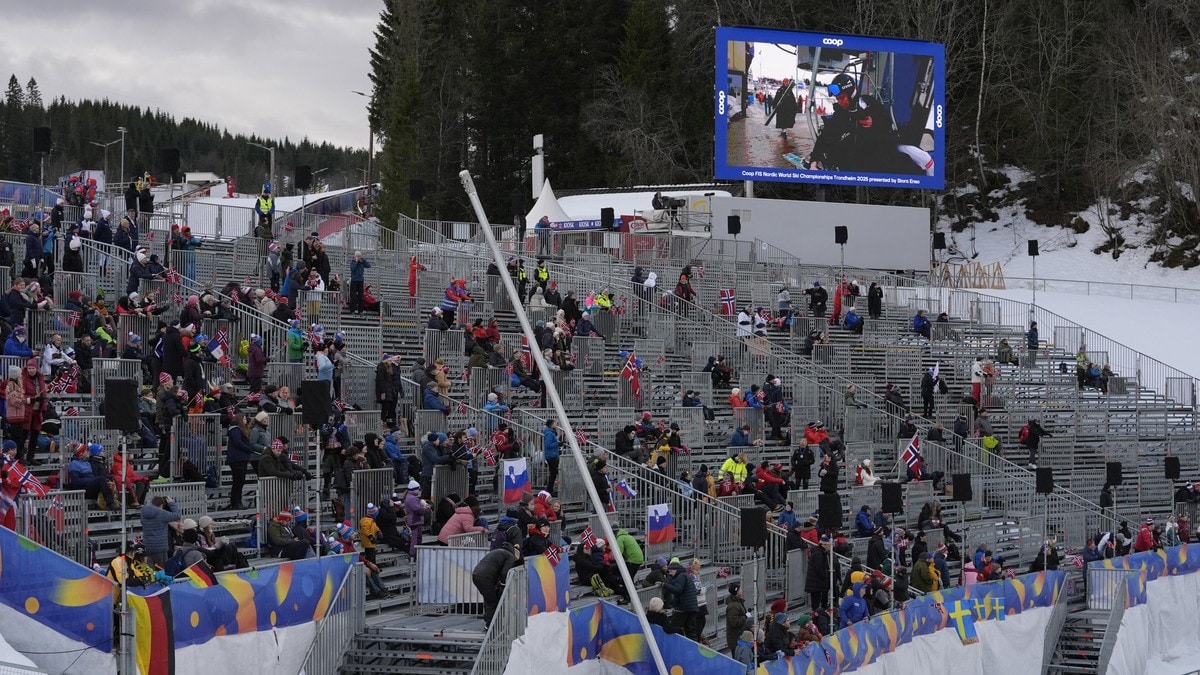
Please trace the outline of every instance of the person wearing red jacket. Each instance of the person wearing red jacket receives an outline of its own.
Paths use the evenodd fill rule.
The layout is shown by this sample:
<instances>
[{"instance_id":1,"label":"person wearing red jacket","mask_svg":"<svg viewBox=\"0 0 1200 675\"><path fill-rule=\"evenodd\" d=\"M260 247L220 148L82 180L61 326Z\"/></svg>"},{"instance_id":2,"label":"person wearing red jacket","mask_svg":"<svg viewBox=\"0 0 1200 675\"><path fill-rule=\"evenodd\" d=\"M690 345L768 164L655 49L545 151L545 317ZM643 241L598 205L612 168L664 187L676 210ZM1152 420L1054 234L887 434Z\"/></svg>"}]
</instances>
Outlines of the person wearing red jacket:
<instances>
[{"instance_id":1,"label":"person wearing red jacket","mask_svg":"<svg viewBox=\"0 0 1200 675\"><path fill-rule=\"evenodd\" d=\"M534 515L538 518L544 518L552 522L558 519L558 515L554 510L551 503L551 494L544 490L538 493L534 501Z\"/></svg>"},{"instance_id":2,"label":"person wearing red jacket","mask_svg":"<svg viewBox=\"0 0 1200 675\"><path fill-rule=\"evenodd\" d=\"M139 509L150 484L150 478L137 474L130 463L126 461L125 454L119 445L114 455L111 470L111 475L122 497L126 491L133 497L131 506Z\"/></svg>"},{"instance_id":3,"label":"person wearing red jacket","mask_svg":"<svg viewBox=\"0 0 1200 675\"><path fill-rule=\"evenodd\" d=\"M418 272L428 270L425 266L419 263L415 255L410 258L409 264L408 281L408 294L410 298L416 298L418 291Z\"/></svg>"},{"instance_id":4,"label":"person wearing red jacket","mask_svg":"<svg viewBox=\"0 0 1200 675\"><path fill-rule=\"evenodd\" d=\"M1133 548L1135 552L1145 552L1150 551L1156 548L1155 538L1151 529L1153 526L1153 519L1147 518L1144 522L1136 537Z\"/></svg>"},{"instance_id":5,"label":"person wearing red jacket","mask_svg":"<svg viewBox=\"0 0 1200 675\"><path fill-rule=\"evenodd\" d=\"M809 446L821 446L822 441L828 441L829 435L823 423L818 421L808 423L804 433L805 444ZM821 453L824 454L824 448Z\"/></svg>"},{"instance_id":6,"label":"person wearing red jacket","mask_svg":"<svg viewBox=\"0 0 1200 675\"><path fill-rule=\"evenodd\" d=\"M774 511L781 511L786 501L781 493L785 481L778 475L777 471L772 471L768 461L764 459L754 473L755 487L758 493L766 505Z\"/></svg>"}]
</instances>

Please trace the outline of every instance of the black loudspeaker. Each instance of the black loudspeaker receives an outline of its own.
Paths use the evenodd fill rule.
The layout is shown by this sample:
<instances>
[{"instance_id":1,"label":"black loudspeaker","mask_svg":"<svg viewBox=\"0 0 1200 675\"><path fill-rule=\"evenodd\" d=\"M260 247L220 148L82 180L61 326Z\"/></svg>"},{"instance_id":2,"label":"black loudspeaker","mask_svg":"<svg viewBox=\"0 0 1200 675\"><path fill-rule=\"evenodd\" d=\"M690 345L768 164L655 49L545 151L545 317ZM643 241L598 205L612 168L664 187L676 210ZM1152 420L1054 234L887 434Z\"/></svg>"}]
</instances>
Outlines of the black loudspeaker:
<instances>
[{"instance_id":1,"label":"black loudspeaker","mask_svg":"<svg viewBox=\"0 0 1200 675\"><path fill-rule=\"evenodd\" d=\"M411 201L418 202L422 201L425 197L425 185L422 179L410 179L409 184L409 197Z\"/></svg>"},{"instance_id":2,"label":"black loudspeaker","mask_svg":"<svg viewBox=\"0 0 1200 675\"><path fill-rule=\"evenodd\" d=\"M1180 479L1181 471L1179 458L1175 456L1168 456L1164 458L1165 474L1166 479L1175 480Z\"/></svg>"},{"instance_id":3,"label":"black loudspeaker","mask_svg":"<svg viewBox=\"0 0 1200 675\"><path fill-rule=\"evenodd\" d=\"M601 209L601 218L600 216L602 230L610 230L614 229L615 212L613 208L609 207L605 207Z\"/></svg>"},{"instance_id":4,"label":"black loudspeaker","mask_svg":"<svg viewBox=\"0 0 1200 675\"><path fill-rule=\"evenodd\" d=\"M845 226L835 226L835 244L843 245L848 243L848 228Z\"/></svg>"},{"instance_id":5,"label":"black loudspeaker","mask_svg":"<svg viewBox=\"0 0 1200 675\"><path fill-rule=\"evenodd\" d=\"M161 172L172 176L178 173L180 168L180 150L172 148L165 148L160 150L159 167Z\"/></svg>"},{"instance_id":6,"label":"black loudspeaker","mask_svg":"<svg viewBox=\"0 0 1200 675\"><path fill-rule=\"evenodd\" d=\"M839 529L843 527L843 518L842 505L840 495L821 493L819 494L818 511L818 526L824 529Z\"/></svg>"},{"instance_id":7,"label":"black loudspeaker","mask_svg":"<svg viewBox=\"0 0 1200 675\"><path fill-rule=\"evenodd\" d=\"M1039 255L1038 246L1038 240L1027 240L1028 256L1034 257Z\"/></svg>"},{"instance_id":8,"label":"black loudspeaker","mask_svg":"<svg viewBox=\"0 0 1200 675\"><path fill-rule=\"evenodd\" d=\"M1106 483L1110 485L1117 486L1121 485L1123 481L1122 470L1122 466L1121 462L1106 462Z\"/></svg>"},{"instance_id":9,"label":"black loudspeaker","mask_svg":"<svg viewBox=\"0 0 1200 675\"><path fill-rule=\"evenodd\" d=\"M311 426L317 426L328 423L333 414L331 394L331 381L306 380L302 383L301 392L301 403L304 423Z\"/></svg>"},{"instance_id":10,"label":"black loudspeaker","mask_svg":"<svg viewBox=\"0 0 1200 675\"><path fill-rule=\"evenodd\" d=\"M296 189L304 191L310 190L312 186L313 175L311 167L306 165L300 165L295 167L295 176L294 185Z\"/></svg>"},{"instance_id":11,"label":"black loudspeaker","mask_svg":"<svg viewBox=\"0 0 1200 675\"><path fill-rule=\"evenodd\" d=\"M945 233L939 232L935 232L933 235L933 246L934 250L945 250L947 247Z\"/></svg>"},{"instance_id":12,"label":"black loudspeaker","mask_svg":"<svg viewBox=\"0 0 1200 675\"><path fill-rule=\"evenodd\" d=\"M757 548L765 547L767 539L767 508L762 506L740 508L741 528L740 544L744 547Z\"/></svg>"},{"instance_id":13,"label":"black loudspeaker","mask_svg":"<svg viewBox=\"0 0 1200 675\"><path fill-rule=\"evenodd\" d=\"M968 502L973 499L973 493L970 473L957 473L952 475L953 493L953 501Z\"/></svg>"},{"instance_id":14,"label":"black loudspeaker","mask_svg":"<svg viewBox=\"0 0 1200 675\"><path fill-rule=\"evenodd\" d=\"M727 219L727 231L730 236L738 236L741 232L741 223L739 215L729 215Z\"/></svg>"},{"instance_id":15,"label":"black loudspeaker","mask_svg":"<svg viewBox=\"0 0 1200 675\"><path fill-rule=\"evenodd\" d=\"M111 378L106 380L106 392L104 404L104 428L110 430L116 430L128 433L137 433L140 429L141 421L138 403L138 383L133 379L117 379Z\"/></svg>"},{"instance_id":16,"label":"black loudspeaker","mask_svg":"<svg viewBox=\"0 0 1200 675\"><path fill-rule=\"evenodd\" d=\"M35 127L33 130L33 152L40 154L47 154L51 152L52 148L51 131L51 127Z\"/></svg>"},{"instance_id":17,"label":"black loudspeaker","mask_svg":"<svg viewBox=\"0 0 1200 675\"><path fill-rule=\"evenodd\" d=\"M901 483L891 483L886 482L881 483L882 489L882 501L880 509L885 513L895 514L904 512L902 489Z\"/></svg>"},{"instance_id":18,"label":"black loudspeaker","mask_svg":"<svg viewBox=\"0 0 1200 675\"><path fill-rule=\"evenodd\" d=\"M1036 493L1046 495L1053 493L1054 487L1054 481L1052 468L1048 467L1039 467L1036 471Z\"/></svg>"},{"instance_id":19,"label":"black loudspeaker","mask_svg":"<svg viewBox=\"0 0 1200 675\"><path fill-rule=\"evenodd\" d=\"M525 204L524 194L519 191L515 191L510 195L511 205L510 211L512 215L525 215L527 211Z\"/></svg>"}]
</instances>

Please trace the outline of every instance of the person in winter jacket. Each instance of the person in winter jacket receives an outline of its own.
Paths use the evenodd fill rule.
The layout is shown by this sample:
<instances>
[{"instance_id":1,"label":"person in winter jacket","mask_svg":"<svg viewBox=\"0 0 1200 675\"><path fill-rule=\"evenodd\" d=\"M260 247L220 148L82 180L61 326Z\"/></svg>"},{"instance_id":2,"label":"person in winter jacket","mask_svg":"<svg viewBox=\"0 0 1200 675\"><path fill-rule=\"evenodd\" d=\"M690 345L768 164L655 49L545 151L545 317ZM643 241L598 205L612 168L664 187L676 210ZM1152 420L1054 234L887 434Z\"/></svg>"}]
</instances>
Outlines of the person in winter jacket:
<instances>
[{"instance_id":1,"label":"person in winter jacket","mask_svg":"<svg viewBox=\"0 0 1200 675\"><path fill-rule=\"evenodd\" d=\"M814 281L812 287L803 291L809 298L809 311L816 317L824 317L826 312L827 307L828 293L821 285L819 281Z\"/></svg>"},{"instance_id":2,"label":"person in winter jacket","mask_svg":"<svg viewBox=\"0 0 1200 675\"><path fill-rule=\"evenodd\" d=\"M560 458L560 445L559 432L556 419L550 418L545 421L543 432L543 455L548 467L548 476L546 490L552 494L556 491Z\"/></svg>"},{"instance_id":3,"label":"person in winter jacket","mask_svg":"<svg viewBox=\"0 0 1200 675\"><path fill-rule=\"evenodd\" d=\"M865 583L860 582L853 585L850 593L842 599L839 608L839 617L838 630L869 618L870 614L865 598L867 587Z\"/></svg>"},{"instance_id":4,"label":"person in winter jacket","mask_svg":"<svg viewBox=\"0 0 1200 675\"><path fill-rule=\"evenodd\" d=\"M872 460L868 458L862 460L856 470L855 483L862 486L869 487L873 486L878 483L880 479L875 476L873 472L873 467Z\"/></svg>"},{"instance_id":5,"label":"person in winter jacket","mask_svg":"<svg viewBox=\"0 0 1200 675\"><path fill-rule=\"evenodd\" d=\"M483 618L485 626L489 626L497 608L509 571L522 561L522 552L510 543L504 543L500 547L485 554L476 565L472 573L472 581L484 600Z\"/></svg>"},{"instance_id":6,"label":"person in winter jacket","mask_svg":"<svg viewBox=\"0 0 1200 675\"><path fill-rule=\"evenodd\" d=\"M662 592L665 603L674 608L677 619L684 629L685 635L690 639L699 642L702 636L704 618L699 609L697 588L691 577L679 562L671 562L668 567L668 576L662 588Z\"/></svg>"},{"instance_id":7,"label":"person in winter jacket","mask_svg":"<svg viewBox=\"0 0 1200 675\"><path fill-rule=\"evenodd\" d=\"M1020 430L1018 440L1022 446L1028 449L1029 453L1028 464L1031 469L1037 469L1037 453L1040 446L1040 442L1043 437L1052 437L1052 434L1045 430L1036 419L1030 419L1026 425Z\"/></svg>"},{"instance_id":8,"label":"person in winter jacket","mask_svg":"<svg viewBox=\"0 0 1200 675\"><path fill-rule=\"evenodd\" d=\"M752 614L746 608L743 590L740 583L734 582L729 585L729 595L726 601L726 632L727 644L732 651L737 640L744 631L751 627Z\"/></svg>"},{"instance_id":9,"label":"person in winter jacket","mask_svg":"<svg viewBox=\"0 0 1200 675\"><path fill-rule=\"evenodd\" d=\"M912 332L930 340L931 330L931 323L923 309L917 312L912 321Z\"/></svg>"},{"instance_id":10,"label":"person in winter jacket","mask_svg":"<svg viewBox=\"0 0 1200 675\"><path fill-rule=\"evenodd\" d=\"M140 514L142 526L142 542L145 546L149 557L153 562L161 567L167 560L169 548L168 531L169 523L177 522L181 520L179 509L173 498L156 496L151 502L143 505Z\"/></svg>"},{"instance_id":11,"label":"person in winter jacket","mask_svg":"<svg viewBox=\"0 0 1200 675\"><path fill-rule=\"evenodd\" d=\"M268 361L263 348L263 341L261 336L257 334L251 334L247 351L247 379L251 393L258 393L262 391L266 366Z\"/></svg>"},{"instance_id":12,"label":"person in winter jacket","mask_svg":"<svg viewBox=\"0 0 1200 675\"><path fill-rule=\"evenodd\" d=\"M27 333L24 325L17 324L13 329L5 343L3 354L6 356L21 357L27 359L33 357L33 351L27 340Z\"/></svg>"},{"instance_id":13,"label":"person in winter jacket","mask_svg":"<svg viewBox=\"0 0 1200 675\"><path fill-rule=\"evenodd\" d=\"M828 454L823 456L818 474L820 478L820 489L823 493L830 494L836 494L838 489L839 481L839 464Z\"/></svg>"},{"instance_id":14,"label":"person in winter jacket","mask_svg":"<svg viewBox=\"0 0 1200 675\"><path fill-rule=\"evenodd\" d=\"M856 516L855 522L856 534L861 537L867 537L871 536L875 529L874 522L869 505L862 505Z\"/></svg>"},{"instance_id":15,"label":"person in winter jacket","mask_svg":"<svg viewBox=\"0 0 1200 675\"><path fill-rule=\"evenodd\" d=\"M937 570L931 553L927 551L920 554L920 558L914 561L913 569L911 575L910 586L927 593L939 590L940 586L940 576Z\"/></svg>"},{"instance_id":16,"label":"person in winter jacket","mask_svg":"<svg viewBox=\"0 0 1200 675\"><path fill-rule=\"evenodd\" d=\"M416 547L420 544L426 517L432 513L432 509L428 502L421 498L421 485L415 480L410 480L404 500L404 506L406 517L406 523L411 533L408 553L411 561L416 559Z\"/></svg>"},{"instance_id":17,"label":"person in winter jacket","mask_svg":"<svg viewBox=\"0 0 1200 675\"><path fill-rule=\"evenodd\" d=\"M1133 543L1133 551L1137 553L1145 552L1153 550L1157 548L1157 544L1152 530L1154 521L1148 518L1143 523Z\"/></svg>"},{"instance_id":18,"label":"person in winter jacket","mask_svg":"<svg viewBox=\"0 0 1200 675\"><path fill-rule=\"evenodd\" d=\"M1036 321L1030 322L1030 327L1026 334L1027 359L1024 367L1032 367L1036 366L1037 353L1040 345L1038 326Z\"/></svg>"},{"instance_id":19,"label":"person in winter jacket","mask_svg":"<svg viewBox=\"0 0 1200 675\"><path fill-rule=\"evenodd\" d=\"M444 545L449 545L449 536L473 532L487 532L487 528L476 524L476 518L470 506L464 504L456 507L453 515L443 525L438 535L438 541Z\"/></svg>"},{"instance_id":20,"label":"person in winter jacket","mask_svg":"<svg viewBox=\"0 0 1200 675\"><path fill-rule=\"evenodd\" d=\"M867 296L868 304L868 310L869 316L873 319L877 319L881 317L882 311L882 304L884 292L881 286L874 282L872 282L868 290Z\"/></svg>"},{"instance_id":21,"label":"person in winter jacket","mask_svg":"<svg viewBox=\"0 0 1200 675\"><path fill-rule=\"evenodd\" d=\"M232 474L232 484L230 492L230 510L239 510L244 508L242 501L242 492L245 482L247 469L251 460L256 456L250 442L251 424L241 413L234 414L234 423L230 427L228 433L228 442L226 452L226 462L230 466ZM258 413L265 418L267 413Z\"/></svg>"}]
</instances>

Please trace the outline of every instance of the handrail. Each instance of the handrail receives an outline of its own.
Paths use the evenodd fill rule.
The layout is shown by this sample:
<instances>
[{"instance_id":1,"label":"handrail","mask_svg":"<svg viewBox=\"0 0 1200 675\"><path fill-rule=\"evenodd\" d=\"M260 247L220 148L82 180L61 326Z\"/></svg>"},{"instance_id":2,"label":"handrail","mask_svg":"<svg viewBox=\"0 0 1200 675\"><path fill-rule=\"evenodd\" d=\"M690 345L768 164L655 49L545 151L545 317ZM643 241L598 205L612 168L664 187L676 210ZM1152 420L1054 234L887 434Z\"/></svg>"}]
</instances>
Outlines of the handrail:
<instances>
[{"instance_id":1,"label":"handrail","mask_svg":"<svg viewBox=\"0 0 1200 675\"><path fill-rule=\"evenodd\" d=\"M841 395L846 386L857 383L829 370L779 345L772 345L772 353L784 360L812 383L836 395ZM724 326L728 333L734 333L735 326L727 317L713 314L703 305L689 304L690 314L675 313L675 322L682 322L722 340L737 341L728 334L722 334L718 328ZM606 278L586 274L577 268L568 269L554 263L552 278L560 280L566 278L598 288L621 289L635 302L642 302L629 280ZM1011 461L992 454L998 466L993 468L1006 476L1033 488L1035 484L1028 471ZM883 398L874 392L861 390L858 402L864 404L866 409L894 423L900 422L899 416L888 413ZM1069 495L1075 506L1090 511L1092 515L1104 517L1104 511L1095 503L1063 487L1051 496L1063 500ZM443 253L447 256L457 253L472 255L466 245L455 241L455 250ZM981 457L984 450L970 439L964 439L964 443L977 447ZM970 460L967 456L947 448L946 453ZM481 251L475 256L491 258ZM830 381L836 383L840 389L830 385ZM698 313L705 321L694 318ZM439 233L429 233L441 237Z\"/></svg>"},{"instance_id":2,"label":"handrail","mask_svg":"<svg viewBox=\"0 0 1200 675\"><path fill-rule=\"evenodd\" d=\"M1120 583L1116 585L1116 590L1105 626L1105 632L1099 649L1097 673L1108 673L1108 665L1117 641L1127 602L1127 583Z\"/></svg>"},{"instance_id":3,"label":"handrail","mask_svg":"<svg viewBox=\"0 0 1200 675\"><path fill-rule=\"evenodd\" d=\"M1013 287L1012 282L1018 282L1019 288L1024 289L1036 287L1038 291L1080 294L1079 288L1083 289L1083 294L1090 296L1095 295L1106 297L1119 297L1133 299L1168 301L1176 303L1200 303L1200 288L1194 288L1148 284L1137 284L1120 282L1064 279L1037 277L1018 277L1005 275L1006 286ZM1110 288L1123 291L1118 295L1110 293L1093 293L1092 288L1103 289ZM985 291L989 289L964 288L955 290L976 290ZM1139 294L1142 289L1145 293Z\"/></svg>"},{"instance_id":4,"label":"handrail","mask_svg":"<svg viewBox=\"0 0 1200 675\"><path fill-rule=\"evenodd\" d=\"M1043 671L1051 663L1065 623L1068 612L1068 603L1066 599L1066 589L1065 584L1063 589L1058 596L1049 622L1046 629L1043 650Z\"/></svg>"},{"instance_id":5,"label":"handrail","mask_svg":"<svg viewBox=\"0 0 1200 675\"><path fill-rule=\"evenodd\" d=\"M362 599L362 582L363 563L355 563L348 568L333 596L334 600L331 604L329 612L319 621L315 634L305 657L303 671L311 673L331 672L328 667L336 668L350 642L362 627L365 622L365 611ZM347 612L356 612L355 619L347 635L329 636L329 640L336 640L338 644L322 645L323 638L329 635L329 626L334 625L331 620ZM350 586L344 608L339 612L334 611L349 583L357 583L358 587Z\"/></svg>"},{"instance_id":6,"label":"handrail","mask_svg":"<svg viewBox=\"0 0 1200 675\"><path fill-rule=\"evenodd\" d=\"M488 627L471 671L469 675L499 675L505 671L507 663L503 656L509 652L513 641L523 635L528 622L527 608L523 606L514 606L520 599L519 587L523 583L528 585L528 571L523 564L509 569L504 586L505 590L501 597L494 614L492 622Z\"/></svg>"}]
</instances>

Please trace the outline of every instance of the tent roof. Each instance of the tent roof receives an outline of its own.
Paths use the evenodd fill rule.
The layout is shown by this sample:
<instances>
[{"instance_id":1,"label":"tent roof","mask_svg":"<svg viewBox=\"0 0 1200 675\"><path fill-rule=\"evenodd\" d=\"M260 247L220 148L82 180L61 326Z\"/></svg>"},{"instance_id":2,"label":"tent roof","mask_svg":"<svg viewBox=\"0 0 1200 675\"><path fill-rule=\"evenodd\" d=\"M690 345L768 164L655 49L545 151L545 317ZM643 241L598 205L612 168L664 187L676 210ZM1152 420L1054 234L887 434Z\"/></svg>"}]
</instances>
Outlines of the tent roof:
<instances>
[{"instance_id":1,"label":"tent roof","mask_svg":"<svg viewBox=\"0 0 1200 675\"><path fill-rule=\"evenodd\" d=\"M554 194L549 180L547 179L537 200L527 215L526 221L530 227L544 216L548 216L550 222L565 222L573 220L563 210Z\"/></svg>"}]
</instances>

